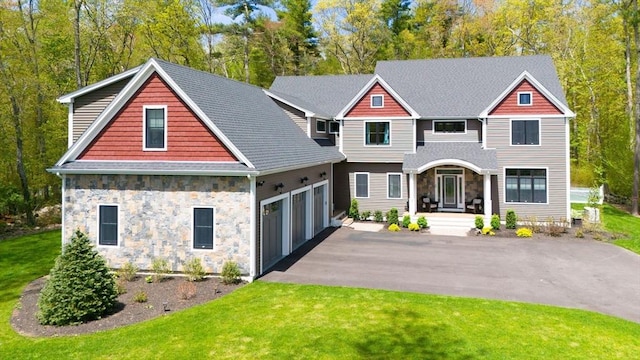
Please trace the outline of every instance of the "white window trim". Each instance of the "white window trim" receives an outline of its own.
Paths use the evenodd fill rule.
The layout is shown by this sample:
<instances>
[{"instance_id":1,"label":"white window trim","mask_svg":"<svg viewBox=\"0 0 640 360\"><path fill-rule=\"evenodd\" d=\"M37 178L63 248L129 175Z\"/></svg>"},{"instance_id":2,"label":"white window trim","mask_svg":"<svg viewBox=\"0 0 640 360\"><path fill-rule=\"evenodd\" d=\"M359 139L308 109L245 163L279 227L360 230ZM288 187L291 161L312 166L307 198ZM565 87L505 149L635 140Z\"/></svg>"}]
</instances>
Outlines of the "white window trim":
<instances>
[{"instance_id":1,"label":"white window trim","mask_svg":"<svg viewBox=\"0 0 640 360\"><path fill-rule=\"evenodd\" d=\"M327 127L327 125L325 120L316 119L316 133L326 133L327 131L326 125ZM321 123L325 124L324 125L324 131L320 131L318 128L318 125Z\"/></svg>"},{"instance_id":2,"label":"white window trim","mask_svg":"<svg viewBox=\"0 0 640 360\"><path fill-rule=\"evenodd\" d=\"M509 121L509 146L513 146L518 147L522 146L533 147L537 147L542 146L542 122L540 118L511 118ZM513 134L513 130L512 125L514 121L538 121L538 134L539 138L538 140L538 144L514 144L512 138Z\"/></svg>"},{"instance_id":3,"label":"white window trim","mask_svg":"<svg viewBox=\"0 0 640 360\"><path fill-rule=\"evenodd\" d=\"M390 173L387 173L387 199L403 199L403 173L392 172L388 172ZM390 176L392 175L396 175L400 176L400 196L398 197L391 197L389 196L390 184Z\"/></svg>"},{"instance_id":4,"label":"white window trim","mask_svg":"<svg viewBox=\"0 0 640 360\"><path fill-rule=\"evenodd\" d=\"M143 120L142 127L142 141L143 151L167 151L168 145L167 141L168 137L168 114L167 105L144 105L142 115ZM147 125L146 110L149 109L160 109L164 110L164 148L146 148L146 131Z\"/></svg>"},{"instance_id":5,"label":"white window trim","mask_svg":"<svg viewBox=\"0 0 640 360\"><path fill-rule=\"evenodd\" d=\"M517 105L520 106L532 106L533 104L533 92L529 91L520 91L522 92L517 92ZM522 94L528 94L530 99L530 101L528 104L524 104L520 102L520 95Z\"/></svg>"},{"instance_id":6,"label":"white window trim","mask_svg":"<svg viewBox=\"0 0 640 360\"><path fill-rule=\"evenodd\" d=\"M96 241L96 246L102 248L117 248L121 247L121 236L120 232L121 226L121 214L119 204L113 203L98 203L97 206L97 220L96 218L97 228L96 232L97 236ZM100 210L102 206L115 206L117 213L117 232L116 245L106 245L100 244L100 215L101 210Z\"/></svg>"},{"instance_id":7,"label":"white window trim","mask_svg":"<svg viewBox=\"0 0 640 360\"><path fill-rule=\"evenodd\" d=\"M467 130L468 126L466 118L465 120L432 120L432 134L440 136L441 135L448 135L463 134L467 134ZM465 126L465 128L464 132L437 132L435 128L436 128L435 124L439 122L464 122Z\"/></svg>"},{"instance_id":8,"label":"white window trim","mask_svg":"<svg viewBox=\"0 0 640 360\"><path fill-rule=\"evenodd\" d=\"M362 124L364 124L363 131L363 145L366 147L390 147L392 144L392 121L390 120L367 120ZM367 124L370 123L382 123L385 122L389 123L389 144L367 144Z\"/></svg>"},{"instance_id":9,"label":"white window trim","mask_svg":"<svg viewBox=\"0 0 640 360\"><path fill-rule=\"evenodd\" d=\"M340 122L338 121L329 121L329 126L328 130L329 134L339 134L340 128L339 130L340 124ZM331 131L331 125L333 124L337 124L338 128L338 130L336 131Z\"/></svg>"},{"instance_id":10,"label":"white window trim","mask_svg":"<svg viewBox=\"0 0 640 360\"><path fill-rule=\"evenodd\" d=\"M370 173L368 172L354 172L354 196L352 197L363 199L370 198ZM357 175L367 175L367 196L365 197L361 197L357 196Z\"/></svg>"},{"instance_id":11,"label":"white window trim","mask_svg":"<svg viewBox=\"0 0 640 360\"><path fill-rule=\"evenodd\" d=\"M212 206L191 206L191 236L190 240L191 244L191 250L196 251L200 251L209 252L217 250L216 241L216 233L218 226L216 222L216 208ZM213 209L213 220L212 249L195 248L195 209Z\"/></svg>"},{"instance_id":12,"label":"white window trim","mask_svg":"<svg viewBox=\"0 0 640 360\"><path fill-rule=\"evenodd\" d=\"M384 94L374 94L370 95L370 107L373 108L384 108ZM381 99L381 105L379 106L375 106L373 102L374 97L380 97Z\"/></svg>"},{"instance_id":13,"label":"white window trim","mask_svg":"<svg viewBox=\"0 0 640 360\"><path fill-rule=\"evenodd\" d=\"M550 190L549 186L550 182L550 173L548 167L522 166L505 166L503 169L503 196L502 200L503 204L507 205L511 204L530 205L549 205L549 196ZM507 186L506 177L506 169L517 170L546 170L546 202L541 203L533 202L507 202L506 197L506 191L507 193L506 184Z\"/></svg>"}]
</instances>

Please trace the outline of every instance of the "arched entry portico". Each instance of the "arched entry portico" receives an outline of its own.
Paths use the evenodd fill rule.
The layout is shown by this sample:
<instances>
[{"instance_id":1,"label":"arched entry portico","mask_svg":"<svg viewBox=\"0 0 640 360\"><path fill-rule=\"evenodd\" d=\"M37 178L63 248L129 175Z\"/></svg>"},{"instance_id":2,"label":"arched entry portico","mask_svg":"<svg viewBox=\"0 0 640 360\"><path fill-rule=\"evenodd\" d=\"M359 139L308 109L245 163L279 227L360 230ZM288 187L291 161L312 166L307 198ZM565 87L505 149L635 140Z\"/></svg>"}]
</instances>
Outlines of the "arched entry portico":
<instances>
[{"instance_id":1,"label":"arched entry portico","mask_svg":"<svg viewBox=\"0 0 640 360\"><path fill-rule=\"evenodd\" d=\"M473 206L473 199L481 199L485 223L489 223L493 211L492 186L491 175L497 173L495 150L488 150L481 148L480 144L471 143L465 144L435 144L427 144L414 154L406 154L403 165L403 171L409 175L409 211L412 215L419 211L425 211L427 206L424 200L428 198L430 204L437 204L435 211L463 212L467 209L467 205Z\"/></svg>"}]
</instances>

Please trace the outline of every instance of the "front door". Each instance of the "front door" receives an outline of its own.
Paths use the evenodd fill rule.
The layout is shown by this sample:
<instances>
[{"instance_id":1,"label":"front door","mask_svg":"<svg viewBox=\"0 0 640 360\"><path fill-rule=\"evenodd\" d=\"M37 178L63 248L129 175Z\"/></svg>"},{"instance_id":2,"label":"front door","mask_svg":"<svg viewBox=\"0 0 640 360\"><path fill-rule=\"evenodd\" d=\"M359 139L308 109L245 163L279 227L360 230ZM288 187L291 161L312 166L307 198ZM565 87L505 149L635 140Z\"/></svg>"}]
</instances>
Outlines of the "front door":
<instances>
[{"instance_id":1,"label":"front door","mask_svg":"<svg viewBox=\"0 0 640 360\"><path fill-rule=\"evenodd\" d=\"M457 184L457 180L458 176L456 175L443 175L443 208L457 208L458 200Z\"/></svg>"}]
</instances>

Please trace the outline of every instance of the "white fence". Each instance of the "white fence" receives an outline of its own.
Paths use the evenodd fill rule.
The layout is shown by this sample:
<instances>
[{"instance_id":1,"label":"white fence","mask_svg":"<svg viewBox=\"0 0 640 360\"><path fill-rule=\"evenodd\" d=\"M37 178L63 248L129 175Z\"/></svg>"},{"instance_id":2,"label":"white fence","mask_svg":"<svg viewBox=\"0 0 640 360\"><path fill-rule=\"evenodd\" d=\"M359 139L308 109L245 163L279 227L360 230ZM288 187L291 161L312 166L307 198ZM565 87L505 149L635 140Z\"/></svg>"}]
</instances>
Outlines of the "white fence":
<instances>
[{"instance_id":1,"label":"white fence","mask_svg":"<svg viewBox=\"0 0 640 360\"><path fill-rule=\"evenodd\" d=\"M571 187L570 194L570 199L571 203L588 203L589 194L592 188L576 187ZM604 189L602 185L599 189L599 204L603 204L604 194Z\"/></svg>"}]
</instances>

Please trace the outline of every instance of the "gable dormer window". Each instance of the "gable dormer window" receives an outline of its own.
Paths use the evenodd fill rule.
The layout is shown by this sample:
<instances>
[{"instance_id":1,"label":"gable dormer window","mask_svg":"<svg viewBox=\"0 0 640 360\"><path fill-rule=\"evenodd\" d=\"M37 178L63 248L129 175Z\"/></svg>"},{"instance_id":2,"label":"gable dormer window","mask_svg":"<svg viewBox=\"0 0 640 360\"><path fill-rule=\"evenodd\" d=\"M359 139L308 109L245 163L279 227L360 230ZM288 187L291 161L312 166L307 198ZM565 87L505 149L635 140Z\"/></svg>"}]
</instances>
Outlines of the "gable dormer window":
<instances>
[{"instance_id":1,"label":"gable dormer window","mask_svg":"<svg viewBox=\"0 0 640 360\"><path fill-rule=\"evenodd\" d=\"M532 93L530 92L518 92L518 106L531 106L532 104Z\"/></svg>"},{"instance_id":2,"label":"gable dormer window","mask_svg":"<svg viewBox=\"0 0 640 360\"><path fill-rule=\"evenodd\" d=\"M144 106L143 133L143 150L150 151L167 151L167 109L165 105L155 106Z\"/></svg>"},{"instance_id":3,"label":"gable dormer window","mask_svg":"<svg viewBox=\"0 0 640 360\"><path fill-rule=\"evenodd\" d=\"M384 106L384 95L371 95L371 108L383 108Z\"/></svg>"},{"instance_id":4,"label":"gable dormer window","mask_svg":"<svg viewBox=\"0 0 640 360\"><path fill-rule=\"evenodd\" d=\"M316 120L316 133L325 133L326 131L326 122L323 120Z\"/></svg>"}]
</instances>

